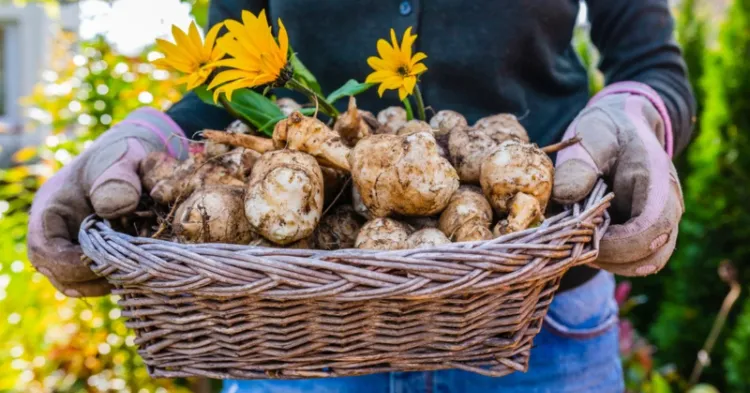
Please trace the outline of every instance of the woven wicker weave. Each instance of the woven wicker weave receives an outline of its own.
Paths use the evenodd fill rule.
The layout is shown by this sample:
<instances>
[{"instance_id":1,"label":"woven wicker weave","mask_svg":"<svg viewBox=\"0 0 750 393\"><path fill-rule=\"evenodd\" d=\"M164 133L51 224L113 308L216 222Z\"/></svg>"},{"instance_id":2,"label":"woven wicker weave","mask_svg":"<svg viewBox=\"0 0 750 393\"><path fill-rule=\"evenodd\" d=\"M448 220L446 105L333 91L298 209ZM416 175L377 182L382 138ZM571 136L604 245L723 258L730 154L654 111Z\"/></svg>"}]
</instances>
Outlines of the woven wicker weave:
<instances>
[{"instance_id":1,"label":"woven wicker weave","mask_svg":"<svg viewBox=\"0 0 750 393\"><path fill-rule=\"evenodd\" d=\"M527 369L532 340L541 328L542 321L563 273L573 266L592 262L598 254L598 241L609 223L606 210L613 195L605 195L605 185L600 182L586 201L546 220L542 226L488 241L449 244L429 249L389 251L343 250L329 251L268 248L213 244L178 244L154 239L133 237L113 231L106 223L91 216L82 226L79 239L93 271L113 283L128 326L135 330L140 353L153 377L203 376L220 379L292 379L360 375L380 372L458 368L496 377Z\"/></svg>"}]
</instances>

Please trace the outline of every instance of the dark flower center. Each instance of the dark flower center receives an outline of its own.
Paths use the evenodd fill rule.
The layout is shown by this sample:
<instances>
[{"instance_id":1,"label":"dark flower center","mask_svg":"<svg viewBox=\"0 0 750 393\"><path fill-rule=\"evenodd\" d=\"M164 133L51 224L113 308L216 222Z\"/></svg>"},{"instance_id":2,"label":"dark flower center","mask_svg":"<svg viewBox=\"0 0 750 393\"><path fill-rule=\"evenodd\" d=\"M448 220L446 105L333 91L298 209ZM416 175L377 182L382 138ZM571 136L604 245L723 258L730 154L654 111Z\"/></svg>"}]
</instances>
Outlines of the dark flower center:
<instances>
[{"instance_id":1,"label":"dark flower center","mask_svg":"<svg viewBox=\"0 0 750 393\"><path fill-rule=\"evenodd\" d=\"M401 65L401 66L397 68L397 73L402 76L407 76L409 75L409 71L406 65Z\"/></svg>"}]
</instances>

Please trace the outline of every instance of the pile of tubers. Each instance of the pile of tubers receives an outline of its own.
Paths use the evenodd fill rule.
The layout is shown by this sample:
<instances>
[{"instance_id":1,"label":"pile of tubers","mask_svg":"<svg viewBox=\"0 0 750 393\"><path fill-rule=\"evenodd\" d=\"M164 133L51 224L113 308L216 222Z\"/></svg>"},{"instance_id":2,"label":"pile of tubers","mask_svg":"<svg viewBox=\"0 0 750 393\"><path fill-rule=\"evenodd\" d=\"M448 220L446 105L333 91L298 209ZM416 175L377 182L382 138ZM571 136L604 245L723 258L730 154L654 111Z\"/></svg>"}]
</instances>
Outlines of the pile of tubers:
<instances>
[{"instance_id":1,"label":"pile of tubers","mask_svg":"<svg viewBox=\"0 0 750 393\"><path fill-rule=\"evenodd\" d=\"M553 182L553 164L546 152L530 142L525 129L512 114L499 114L481 119L471 126L460 113L448 110L436 112L429 123L408 119L403 108L391 107L375 115L357 108L354 98L350 97L349 107L332 126L299 112L300 106L288 99L278 103L287 117L276 124L272 138L262 137L237 121L224 131L204 130L204 141L195 142L187 160L180 163L166 153L152 152L140 164L139 171L146 196L156 208L149 230L138 234L184 243L227 243L263 246L330 250L351 248L389 250L430 247L453 242L483 241L538 225L544 220Z\"/></svg>"}]
</instances>

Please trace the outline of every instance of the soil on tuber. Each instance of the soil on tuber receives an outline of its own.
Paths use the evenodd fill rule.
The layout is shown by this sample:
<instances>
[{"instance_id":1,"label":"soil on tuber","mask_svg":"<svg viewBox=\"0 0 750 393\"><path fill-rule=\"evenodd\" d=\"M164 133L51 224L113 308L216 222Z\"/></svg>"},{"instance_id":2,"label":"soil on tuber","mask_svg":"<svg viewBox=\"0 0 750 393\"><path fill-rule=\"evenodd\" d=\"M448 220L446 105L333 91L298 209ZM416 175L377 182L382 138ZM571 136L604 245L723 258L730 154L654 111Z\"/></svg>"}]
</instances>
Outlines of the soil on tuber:
<instances>
[{"instance_id":1,"label":"soil on tuber","mask_svg":"<svg viewBox=\"0 0 750 393\"><path fill-rule=\"evenodd\" d=\"M367 111L359 110L356 105L356 99L352 95L349 100L348 110L338 117L333 129L336 132L340 135L346 145L350 147L354 146L360 140L372 134L379 127L379 123L373 114Z\"/></svg>"},{"instance_id":2,"label":"soil on tuber","mask_svg":"<svg viewBox=\"0 0 750 393\"><path fill-rule=\"evenodd\" d=\"M529 140L526 130L512 114L498 114L481 119L470 128L456 128L449 134L448 148L452 163L457 170L462 182L472 184L479 184L480 178L480 170L482 162L486 156L496 150L499 145L508 140L520 140L525 142Z\"/></svg>"},{"instance_id":3,"label":"soil on tuber","mask_svg":"<svg viewBox=\"0 0 750 393\"><path fill-rule=\"evenodd\" d=\"M407 121L407 112L403 107L397 106L393 106L382 110L377 115L377 120L381 126L376 131L377 134L395 134Z\"/></svg>"},{"instance_id":4,"label":"soil on tuber","mask_svg":"<svg viewBox=\"0 0 750 393\"><path fill-rule=\"evenodd\" d=\"M243 211L244 197L244 188L235 186L213 186L197 190L177 208L172 225L174 233L179 239L189 243L220 243L247 244L253 237L248 221Z\"/></svg>"},{"instance_id":5,"label":"soil on tuber","mask_svg":"<svg viewBox=\"0 0 750 393\"><path fill-rule=\"evenodd\" d=\"M353 207L349 205L341 205L332 210L331 212L323 217L312 235L312 242L316 247L314 248L325 250L331 250L353 248L360 229L366 221L365 219L355 212Z\"/></svg>"},{"instance_id":6,"label":"soil on tuber","mask_svg":"<svg viewBox=\"0 0 750 393\"><path fill-rule=\"evenodd\" d=\"M416 231L409 236L406 241L408 249L427 248L433 247L438 245L450 243L451 241L447 238L443 232L435 228L427 228Z\"/></svg>"},{"instance_id":7,"label":"soil on tuber","mask_svg":"<svg viewBox=\"0 0 750 393\"><path fill-rule=\"evenodd\" d=\"M439 213L446 207L451 196L459 188L459 179L455 170L446 159L440 156L434 136L428 132L419 132L403 136L384 134L371 136L360 141L352 150L349 156L352 178L369 213L376 217L386 217L394 213L406 216L431 216Z\"/></svg>"},{"instance_id":8,"label":"soil on tuber","mask_svg":"<svg viewBox=\"0 0 750 393\"><path fill-rule=\"evenodd\" d=\"M522 230L527 228L535 222L542 220L551 193L554 170L552 162L548 155L535 145L516 140L508 140L500 145L496 150L485 158L481 166L481 184L483 192L496 212L501 215L507 214L507 224L502 231L508 233Z\"/></svg>"},{"instance_id":9,"label":"soil on tuber","mask_svg":"<svg viewBox=\"0 0 750 393\"><path fill-rule=\"evenodd\" d=\"M480 240L489 235L491 239L491 233L488 228L492 225L493 215L492 208L479 187L471 185L462 185L452 197L447 207L441 214L439 224L439 229L452 240L458 242Z\"/></svg>"},{"instance_id":10,"label":"soil on tuber","mask_svg":"<svg viewBox=\"0 0 750 393\"><path fill-rule=\"evenodd\" d=\"M255 165L248 181L244 209L252 230L278 245L286 245L311 235L318 224L323 212L323 176L317 161L308 154L292 150L279 150L263 154Z\"/></svg>"},{"instance_id":11,"label":"soil on tuber","mask_svg":"<svg viewBox=\"0 0 750 393\"><path fill-rule=\"evenodd\" d=\"M414 229L403 223L389 218L375 218L362 226L355 240L355 247L361 249L386 250L395 250L407 248L407 239Z\"/></svg>"}]
</instances>

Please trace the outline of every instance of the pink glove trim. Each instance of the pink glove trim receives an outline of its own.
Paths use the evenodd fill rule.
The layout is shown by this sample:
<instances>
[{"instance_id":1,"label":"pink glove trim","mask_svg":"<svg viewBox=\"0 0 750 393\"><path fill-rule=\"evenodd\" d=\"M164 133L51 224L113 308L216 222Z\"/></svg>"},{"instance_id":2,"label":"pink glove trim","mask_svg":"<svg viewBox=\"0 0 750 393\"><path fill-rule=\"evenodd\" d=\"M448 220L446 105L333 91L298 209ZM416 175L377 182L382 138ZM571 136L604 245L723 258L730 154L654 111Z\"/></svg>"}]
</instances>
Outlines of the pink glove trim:
<instances>
[{"instance_id":1,"label":"pink glove trim","mask_svg":"<svg viewBox=\"0 0 750 393\"><path fill-rule=\"evenodd\" d=\"M135 111L127 118L117 124L115 127L128 124L138 126L146 129L157 135L166 147L169 154L174 157L180 157L180 152L175 150L166 135L176 134L179 138L178 145L184 153L188 150L188 145L185 134L181 128L168 116L162 112L150 107L143 107ZM164 130L152 123L144 120L133 118L135 114L141 114L156 117L165 122L172 130Z\"/></svg>"},{"instance_id":2,"label":"pink glove trim","mask_svg":"<svg viewBox=\"0 0 750 393\"><path fill-rule=\"evenodd\" d=\"M176 158L177 154L171 146L168 141L166 137L161 133L159 129L150 123L138 120L132 120L126 119L122 121L116 126L127 125L133 125L145 128L157 135L166 147L168 153L172 156Z\"/></svg>"},{"instance_id":3,"label":"pink glove trim","mask_svg":"<svg viewBox=\"0 0 750 393\"><path fill-rule=\"evenodd\" d=\"M156 117L160 118L171 126L174 132L183 137L185 137L185 133L181 128L171 117L167 115L163 112L151 107L142 107L137 110L137 112L146 112Z\"/></svg>"},{"instance_id":4,"label":"pink glove trim","mask_svg":"<svg viewBox=\"0 0 750 393\"><path fill-rule=\"evenodd\" d=\"M611 85L605 88L595 95L589 102L589 106L603 97L610 94L627 93L639 95L648 99L654 106L661 116L665 126L665 148L668 155L671 159L673 156L673 151L674 147L672 126L670 117L663 101L656 91L649 86L639 82L620 82Z\"/></svg>"}]
</instances>

